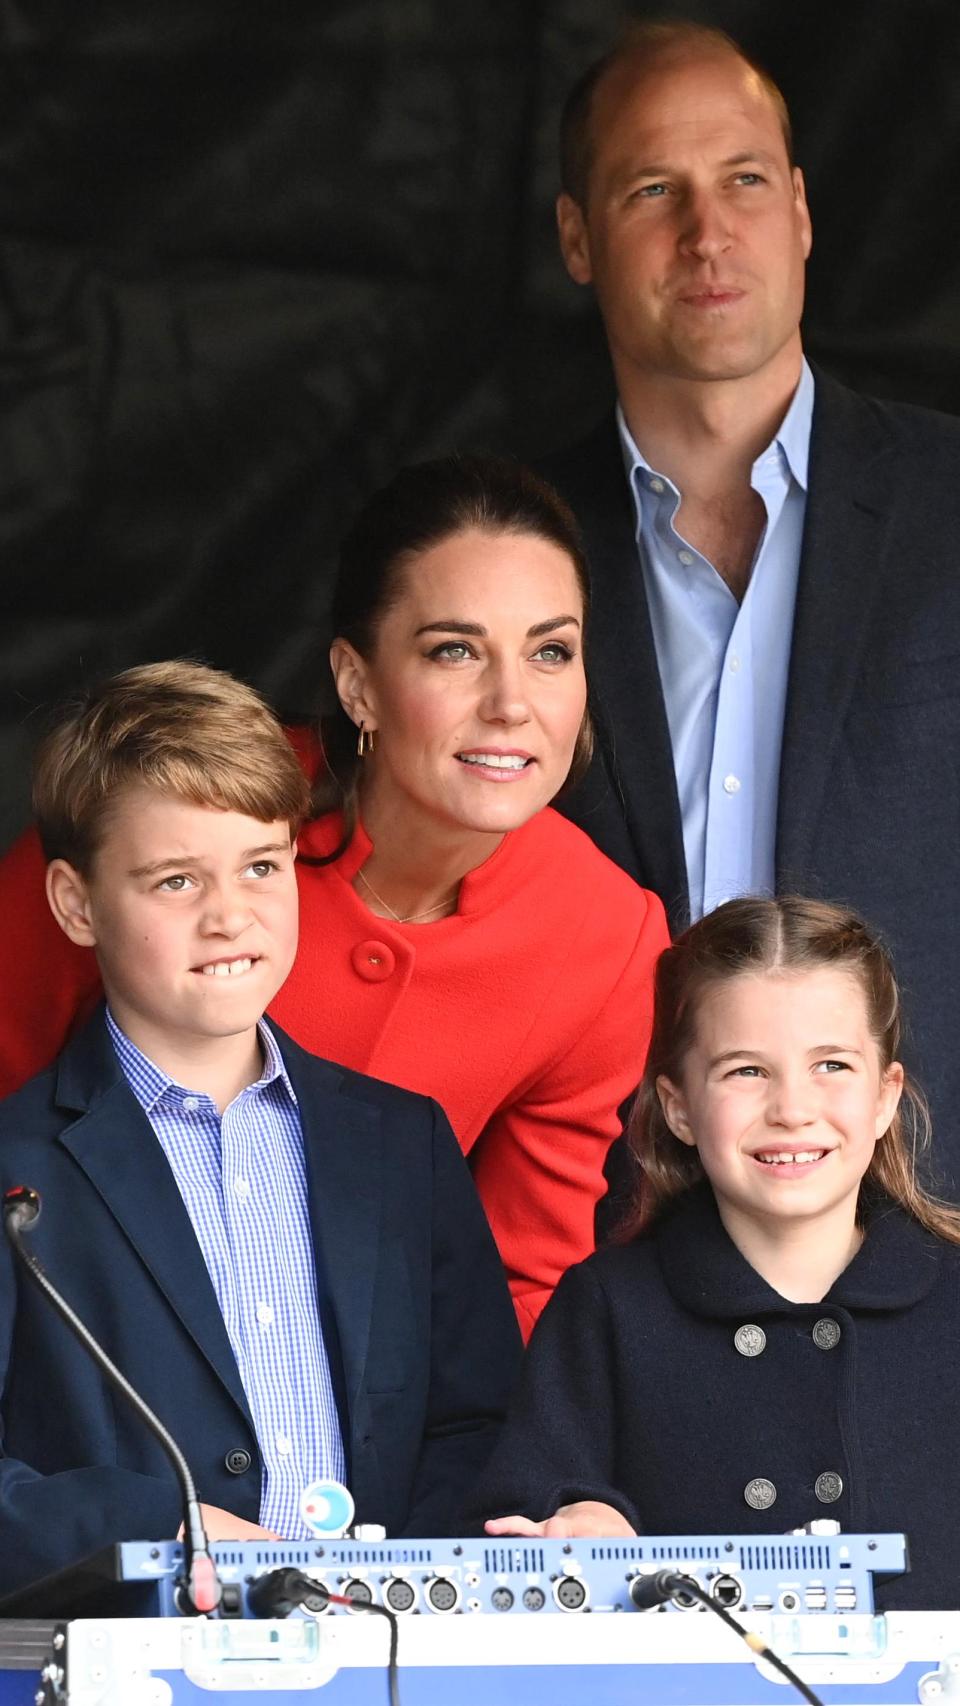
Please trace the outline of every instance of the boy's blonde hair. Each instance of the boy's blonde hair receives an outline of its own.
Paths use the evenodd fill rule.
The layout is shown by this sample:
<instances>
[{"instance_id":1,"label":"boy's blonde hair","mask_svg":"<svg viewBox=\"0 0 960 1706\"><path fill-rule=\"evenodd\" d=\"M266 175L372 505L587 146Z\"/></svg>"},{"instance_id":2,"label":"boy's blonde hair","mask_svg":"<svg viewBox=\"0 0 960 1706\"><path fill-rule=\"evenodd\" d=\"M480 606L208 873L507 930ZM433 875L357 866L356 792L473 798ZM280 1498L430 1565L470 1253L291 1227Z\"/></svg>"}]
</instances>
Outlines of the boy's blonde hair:
<instances>
[{"instance_id":1,"label":"boy's blonde hair","mask_svg":"<svg viewBox=\"0 0 960 1706\"><path fill-rule=\"evenodd\" d=\"M114 799L127 784L143 784L188 803L235 811L262 822L287 821L294 835L308 812L309 784L279 721L257 692L227 673L193 661L176 660L134 667L114 676L66 710L39 746L34 765L33 808L46 858L63 858L86 876L102 840Z\"/></svg>"}]
</instances>

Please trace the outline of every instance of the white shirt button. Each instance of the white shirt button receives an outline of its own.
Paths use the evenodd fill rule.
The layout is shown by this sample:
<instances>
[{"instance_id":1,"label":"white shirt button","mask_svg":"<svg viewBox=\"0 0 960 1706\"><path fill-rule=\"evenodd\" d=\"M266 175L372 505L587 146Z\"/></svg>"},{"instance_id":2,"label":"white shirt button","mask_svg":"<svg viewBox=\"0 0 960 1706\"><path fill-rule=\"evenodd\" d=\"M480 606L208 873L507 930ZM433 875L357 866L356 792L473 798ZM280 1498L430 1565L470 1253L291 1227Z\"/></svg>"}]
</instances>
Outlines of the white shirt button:
<instances>
[{"instance_id":1,"label":"white shirt button","mask_svg":"<svg viewBox=\"0 0 960 1706\"><path fill-rule=\"evenodd\" d=\"M688 566L692 565L694 561L694 557L693 553L685 549L681 549L678 553L678 558L681 564Z\"/></svg>"},{"instance_id":2,"label":"white shirt button","mask_svg":"<svg viewBox=\"0 0 960 1706\"><path fill-rule=\"evenodd\" d=\"M250 1188L249 1181L243 1176L237 1176L234 1180L233 1184L234 1192L238 1199L245 1200L249 1198L250 1194Z\"/></svg>"},{"instance_id":3,"label":"white shirt button","mask_svg":"<svg viewBox=\"0 0 960 1706\"><path fill-rule=\"evenodd\" d=\"M734 673L739 672L741 665L741 661L738 655L734 655L729 660L728 669Z\"/></svg>"},{"instance_id":4,"label":"white shirt button","mask_svg":"<svg viewBox=\"0 0 960 1706\"><path fill-rule=\"evenodd\" d=\"M661 479L655 477L650 479L649 484L649 489L656 494L662 494L665 488L664 483Z\"/></svg>"},{"instance_id":5,"label":"white shirt button","mask_svg":"<svg viewBox=\"0 0 960 1706\"><path fill-rule=\"evenodd\" d=\"M723 781L723 790L729 795L733 795L740 791L741 785L739 778L732 774L728 774Z\"/></svg>"},{"instance_id":6,"label":"white shirt button","mask_svg":"<svg viewBox=\"0 0 960 1706\"><path fill-rule=\"evenodd\" d=\"M260 1301L256 1307L256 1317L259 1322L264 1325L271 1325L274 1320L274 1312L271 1305L264 1301Z\"/></svg>"},{"instance_id":7,"label":"white shirt button","mask_svg":"<svg viewBox=\"0 0 960 1706\"><path fill-rule=\"evenodd\" d=\"M275 1441L276 1449L279 1454L284 1455L289 1455L292 1449L290 1440L284 1435L277 1435Z\"/></svg>"},{"instance_id":8,"label":"white shirt button","mask_svg":"<svg viewBox=\"0 0 960 1706\"><path fill-rule=\"evenodd\" d=\"M183 1110L188 1113L195 1113L199 1107L199 1099L194 1096L184 1096L182 1104Z\"/></svg>"}]
</instances>

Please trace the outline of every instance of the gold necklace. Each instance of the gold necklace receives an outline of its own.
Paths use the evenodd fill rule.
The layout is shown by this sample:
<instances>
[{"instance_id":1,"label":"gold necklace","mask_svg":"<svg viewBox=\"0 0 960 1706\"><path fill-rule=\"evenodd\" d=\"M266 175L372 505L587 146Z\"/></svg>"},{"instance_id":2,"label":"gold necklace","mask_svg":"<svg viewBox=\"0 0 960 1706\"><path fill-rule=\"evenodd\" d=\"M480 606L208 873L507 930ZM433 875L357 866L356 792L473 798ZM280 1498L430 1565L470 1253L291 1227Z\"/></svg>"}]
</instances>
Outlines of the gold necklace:
<instances>
[{"instance_id":1,"label":"gold necklace","mask_svg":"<svg viewBox=\"0 0 960 1706\"><path fill-rule=\"evenodd\" d=\"M456 895L456 890L430 908L412 915L401 915L395 911L373 887L361 868L357 873L358 877L371 896L386 912L393 921L403 923L425 920L447 907Z\"/></svg>"}]
</instances>

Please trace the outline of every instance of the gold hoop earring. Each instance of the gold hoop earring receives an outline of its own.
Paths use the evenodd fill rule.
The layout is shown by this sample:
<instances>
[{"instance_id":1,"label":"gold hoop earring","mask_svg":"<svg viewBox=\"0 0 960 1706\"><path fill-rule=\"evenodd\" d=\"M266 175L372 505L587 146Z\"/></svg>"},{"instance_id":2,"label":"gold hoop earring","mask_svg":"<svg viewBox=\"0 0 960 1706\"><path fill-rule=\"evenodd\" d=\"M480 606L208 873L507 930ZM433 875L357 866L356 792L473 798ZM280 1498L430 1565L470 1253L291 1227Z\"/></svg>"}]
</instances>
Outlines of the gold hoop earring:
<instances>
[{"instance_id":1,"label":"gold hoop earring","mask_svg":"<svg viewBox=\"0 0 960 1706\"><path fill-rule=\"evenodd\" d=\"M374 731L365 729L365 724L360 722L357 744L357 755L361 760L369 753L374 753Z\"/></svg>"}]
</instances>

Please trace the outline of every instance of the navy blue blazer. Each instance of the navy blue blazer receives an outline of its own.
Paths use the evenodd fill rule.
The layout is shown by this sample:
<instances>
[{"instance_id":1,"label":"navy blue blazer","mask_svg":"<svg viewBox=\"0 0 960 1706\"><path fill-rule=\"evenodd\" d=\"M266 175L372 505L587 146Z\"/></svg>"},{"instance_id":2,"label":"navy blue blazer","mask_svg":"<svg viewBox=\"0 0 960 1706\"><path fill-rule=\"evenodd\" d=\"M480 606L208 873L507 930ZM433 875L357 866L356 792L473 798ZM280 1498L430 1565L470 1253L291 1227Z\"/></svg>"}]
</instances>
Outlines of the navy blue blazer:
<instances>
[{"instance_id":1,"label":"navy blue blazer","mask_svg":"<svg viewBox=\"0 0 960 1706\"><path fill-rule=\"evenodd\" d=\"M480 1510L488 1517L520 1512L540 1521L564 1503L595 1498L620 1509L637 1531L648 1533L784 1533L815 1518L836 1518L846 1531L906 1531L912 1566L909 1576L890 1580L879 1596L884 1607L954 1609L960 1604L960 1457L956 1445L960 1392L960 1248L937 1240L885 1200L869 1216L865 1244L820 1303L794 1305L781 1297L747 1263L723 1229L709 1186L696 1187L646 1238L598 1253L565 1275L532 1336L513 1407L479 1491Z\"/></svg>"},{"instance_id":2,"label":"navy blue blazer","mask_svg":"<svg viewBox=\"0 0 960 1706\"><path fill-rule=\"evenodd\" d=\"M389 1534L456 1532L465 1498L495 1439L519 1362L519 1337L500 1262L458 1145L441 1110L432 1101L310 1056L273 1026L301 1109L320 1301L358 1519L385 1524ZM211 1281L172 1172L148 1121L126 1083L99 1013L48 1070L0 1106L0 1183L33 1185L42 1195L42 1213L28 1239L49 1274L181 1444L203 1500L258 1521L261 1472L252 1419ZM181 1521L173 1473L150 1432L106 1382L0 1241L0 1362L3 1438L0 1466L0 1592L6 1593L117 1539L171 1537Z\"/></svg>"},{"instance_id":3,"label":"navy blue blazer","mask_svg":"<svg viewBox=\"0 0 960 1706\"><path fill-rule=\"evenodd\" d=\"M850 904L885 934L898 965L912 1038L908 1059L931 1098L943 1186L960 1189L960 728L960 420L921 409L864 399L817 372L808 495L789 676L777 814L776 888ZM610 416L588 439L542 464L579 516L590 556L593 595L587 642L591 698L598 734L596 760L584 783L556 803L623 868L662 897L674 928L685 924L688 904L681 820L667 719L634 532L634 519L614 420Z\"/></svg>"}]
</instances>

